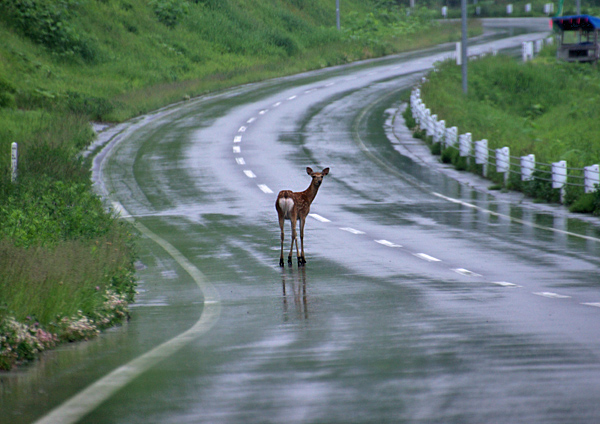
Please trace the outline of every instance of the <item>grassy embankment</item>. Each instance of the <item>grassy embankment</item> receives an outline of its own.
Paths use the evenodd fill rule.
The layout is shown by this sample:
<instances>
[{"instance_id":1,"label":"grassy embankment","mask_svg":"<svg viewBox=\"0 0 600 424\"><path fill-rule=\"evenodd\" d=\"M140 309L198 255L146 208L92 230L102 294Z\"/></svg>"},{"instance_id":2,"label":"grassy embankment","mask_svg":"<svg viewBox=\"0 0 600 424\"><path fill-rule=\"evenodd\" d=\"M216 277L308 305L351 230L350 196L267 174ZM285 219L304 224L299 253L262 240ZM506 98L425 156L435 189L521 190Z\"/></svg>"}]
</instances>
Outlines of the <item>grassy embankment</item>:
<instances>
[{"instance_id":1,"label":"grassy embankment","mask_svg":"<svg viewBox=\"0 0 600 424\"><path fill-rule=\"evenodd\" d=\"M427 46L459 38L458 24L437 25L431 18L435 13L423 8L408 16L404 10L389 6L394 2L378 0L345 0L342 5L342 31L335 30L335 3L316 0L6 0L0 2L0 135L0 369L7 369L62 341L93 337L99 329L124 319L135 289L133 236L130 228L105 211L100 199L92 194L88 164L76 155L94 138L88 121L118 122L182 99L244 83ZM10 142L18 142L20 155L18 183L10 182Z\"/></svg>"},{"instance_id":2,"label":"grassy embankment","mask_svg":"<svg viewBox=\"0 0 600 424\"><path fill-rule=\"evenodd\" d=\"M462 95L461 68L450 62L442 63L439 72L431 73L428 81L422 86L422 97L425 104L450 126L458 126L459 133L470 132L474 140L487 139L489 148L494 149L509 146L511 156L518 157L533 153L537 162L544 164L565 160L569 168L577 168L569 172L568 183L583 184L581 168L600 162L600 123L597 118L600 113L600 72L597 67L586 64L559 62L555 59L556 48L546 48L534 61L523 63L516 59L502 55L469 62L468 95ZM538 165L532 182L521 182L518 165L513 165L507 188L521 191L541 201L558 202L560 194L558 189L552 189L549 176L550 166ZM575 212L589 212L600 215L600 192L584 194L582 187L567 185L565 202ZM441 160L454 163L459 168L481 173L482 168L461 158L454 147L441 152ZM503 183L503 176L496 173L493 165L489 170L489 177L498 183Z\"/></svg>"}]
</instances>

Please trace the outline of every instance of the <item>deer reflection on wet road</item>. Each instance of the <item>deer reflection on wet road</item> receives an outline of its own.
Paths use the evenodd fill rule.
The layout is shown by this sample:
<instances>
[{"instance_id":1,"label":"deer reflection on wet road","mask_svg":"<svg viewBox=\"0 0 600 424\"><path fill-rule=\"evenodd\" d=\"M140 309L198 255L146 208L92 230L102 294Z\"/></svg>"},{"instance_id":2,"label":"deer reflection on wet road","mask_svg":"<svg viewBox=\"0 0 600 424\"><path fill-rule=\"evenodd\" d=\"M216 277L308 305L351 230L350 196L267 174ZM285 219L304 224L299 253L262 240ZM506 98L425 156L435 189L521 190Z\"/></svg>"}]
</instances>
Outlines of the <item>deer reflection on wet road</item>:
<instances>
[{"instance_id":1,"label":"deer reflection on wet road","mask_svg":"<svg viewBox=\"0 0 600 424\"><path fill-rule=\"evenodd\" d=\"M292 268L286 269L282 267L281 272L283 297L283 307L284 321L288 320L290 316L286 286L292 289L293 300L298 318L303 319L308 319L307 285L306 274L306 270L303 266L296 269Z\"/></svg>"}]
</instances>

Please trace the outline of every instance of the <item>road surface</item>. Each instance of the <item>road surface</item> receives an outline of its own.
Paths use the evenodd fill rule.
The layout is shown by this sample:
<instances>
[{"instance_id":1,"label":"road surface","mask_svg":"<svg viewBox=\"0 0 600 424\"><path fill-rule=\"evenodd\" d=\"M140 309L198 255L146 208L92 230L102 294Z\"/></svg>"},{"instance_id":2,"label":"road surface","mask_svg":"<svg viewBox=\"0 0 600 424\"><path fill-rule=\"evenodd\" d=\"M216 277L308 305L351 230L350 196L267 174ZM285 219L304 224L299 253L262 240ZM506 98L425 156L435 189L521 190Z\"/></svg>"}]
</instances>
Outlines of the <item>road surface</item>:
<instances>
[{"instance_id":1,"label":"road surface","mask_svg":"<svg viewBox=\"0 0 600 424\"><path fill-rule=\"evenodd\" d=\"M176 105L106 131L107 146L95 160L95 182L125 218L134 221L142 237L139 294L129 323L91 342L62 347L28 368L2 376L1 423L350 423L595 423L600 419L600 294L598 287L600 232L597 219L577 220L559 208L537 206L514 194L490 195L479 180L433 164L403 131L398 111L406 92L453 46L439 48L243 86ZM330 167L307 219L305 242L307 266L279 268L279 230L274 202L279 189L303 190L308 186L307 165L316 170ZM537 36L526 34L498 41L481 40L480 51L508 47Z\"/></svg>"}]
</instances>

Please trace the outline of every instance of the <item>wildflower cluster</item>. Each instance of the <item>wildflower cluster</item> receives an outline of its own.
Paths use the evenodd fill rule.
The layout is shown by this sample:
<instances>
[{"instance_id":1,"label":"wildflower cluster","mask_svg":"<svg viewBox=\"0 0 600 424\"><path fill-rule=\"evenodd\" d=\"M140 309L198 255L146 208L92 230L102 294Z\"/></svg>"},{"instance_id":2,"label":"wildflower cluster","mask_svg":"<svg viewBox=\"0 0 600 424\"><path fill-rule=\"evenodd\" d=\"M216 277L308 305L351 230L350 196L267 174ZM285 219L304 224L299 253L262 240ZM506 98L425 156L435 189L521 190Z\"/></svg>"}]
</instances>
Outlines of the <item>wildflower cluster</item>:
<instances>
[{"instance_id":1,"label":"wildflower cluster","mask_svg":"<svg viewBox=\"0 0 600 424\"><path fill-rule=\"evenodd\" d=\"M27 324L18 322L12 317L5 317L0 323L0 369L9 369L16 363L23 361L32 359L41 352L56 345L58 339L56 335L48 332L39 327L38 323Z\"/></svg>"},{"instance_id":2,"label":"wildflower cluster","mask_svg":"<svg viewBox=\"0 0 600 424\"><path fill-rule=\"evenodd\" d=\"M78 311L76 315L71 317L57 317L57 321L50 326L56 331L53 333L41 328L37 322L31 324L18 322L14 317L7 316L0 320L0 370L9 370L16 364L33 359L40 353L47 349L53 348L61 341L71 342L83 340L88 340L97 336L102 328L107 328L120 322L129 317L127 295L108 290L105 294L103 306L91 316L86 316L82 311Z\"/></svg>"}]
</instances>

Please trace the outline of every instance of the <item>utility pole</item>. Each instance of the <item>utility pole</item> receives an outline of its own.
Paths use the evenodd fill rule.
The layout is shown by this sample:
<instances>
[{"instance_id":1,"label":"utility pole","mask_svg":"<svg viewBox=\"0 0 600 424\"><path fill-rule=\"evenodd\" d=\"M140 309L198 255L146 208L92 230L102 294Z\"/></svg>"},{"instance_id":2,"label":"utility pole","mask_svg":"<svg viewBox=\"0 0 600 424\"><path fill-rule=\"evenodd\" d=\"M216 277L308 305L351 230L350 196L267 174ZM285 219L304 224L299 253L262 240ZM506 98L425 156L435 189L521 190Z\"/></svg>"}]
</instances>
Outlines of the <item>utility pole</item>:
<instances>
[{"instance_id":1,"label":"utility pole","mask_svg":"<svg viewBox=\"0 0 600 424\"><path fill-rule=\"evenodd\" d=\"M336 0L336 20L337 30L339 31L341 27L340 22L340 0Z\"/></svg>"},{"instance_id":2,"label":"utility pole","mask_svg":"<svg viewBox=\"0 0 600 424\"><path fill-rule=\"evenodd\" d=\"M461 50L461 55L462 63L461 61L462 79L462 89L464 94L467 95L467 0L461 0L461 13L462 27Z\"/></svg>"}]
</instances>

